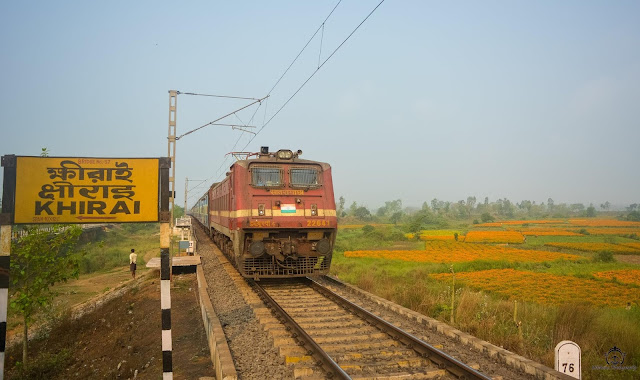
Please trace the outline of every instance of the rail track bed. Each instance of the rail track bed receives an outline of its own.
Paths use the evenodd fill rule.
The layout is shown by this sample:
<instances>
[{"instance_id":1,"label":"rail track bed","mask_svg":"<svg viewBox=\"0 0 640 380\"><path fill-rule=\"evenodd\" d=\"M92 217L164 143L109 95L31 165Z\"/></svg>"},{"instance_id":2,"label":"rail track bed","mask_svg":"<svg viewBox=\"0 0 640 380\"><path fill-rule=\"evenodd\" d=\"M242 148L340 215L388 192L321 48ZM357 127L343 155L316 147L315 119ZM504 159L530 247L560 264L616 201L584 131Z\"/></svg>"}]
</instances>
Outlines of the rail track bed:
<instances>
[{"instance_id":1,"label":"rail track bed","mask_svg":"<svg viewBox=\"0 0 640 380\"><path fill-rule=\"evenodd\" d=\"M311 379L339 378L332 368L328 369L317 351L303 343L301 335L290 325L284 323L286 318L277 314L275 306L270 306L258 296L257 287L242 277L201 229L195 228L198 239L198 250L203 259L202 265L209 285L209 296L221 322L240 379L249 380L306 378ZM319 295L313 296L314 290L303 284L281 284L291 288L277 295L277 284L261 279L260 284L268 289L287 312L297 317L296 321L317 339L324 351L329 351L331 360L345 366L348 377L364 379L402 379L427 378L432 375L436 378L456 378L451 372L439 367L415 352L411 354L407 345L387 334L379 335L382 331L372 323L355 317L352 312ZM350 301L386 320L496 380L562 379L566 377L548 368L454 329L444 323L429 318L330 277L323 276L314 279ZM354 336L358 334L380 337L368 339ZM388 342L390 348L383 350L383 342ZM354 339L343 340L348 336ZM315 302L312 297L319 297Z\"/></svg>"},{"instance_id":2,"label":"rail track bed","mask_svg":"<svg viewBox=\"0 0 640 380\"><path fill-rule=\"evenodd\" d=\"M287 280L255 282L251 284L280 322L266 328L282 330L271 334L287 339L287 335L294 337L299 347L286 357L286 361L310 365L297 370L296 377L308 376L316 378L393 379L490 379L478 371L359 307L310 278ZM318 367L322 367L323 373L318 373Z\"/></svg>"}]
</instances>

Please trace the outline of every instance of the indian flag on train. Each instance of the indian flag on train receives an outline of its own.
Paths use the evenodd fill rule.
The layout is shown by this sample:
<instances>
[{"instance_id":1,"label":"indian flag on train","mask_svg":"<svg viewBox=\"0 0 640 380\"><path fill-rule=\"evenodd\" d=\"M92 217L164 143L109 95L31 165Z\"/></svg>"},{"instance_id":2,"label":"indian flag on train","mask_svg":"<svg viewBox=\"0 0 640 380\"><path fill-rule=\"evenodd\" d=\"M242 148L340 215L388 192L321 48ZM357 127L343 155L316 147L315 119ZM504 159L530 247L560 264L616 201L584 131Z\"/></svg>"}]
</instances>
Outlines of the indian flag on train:
<instances>
[{"instance_id":1,"label":"indian flag on train","mask_svg":"<svg viewBox=\"0 0 640 380\"><path fill-rule=\"evenodd\" d=\"M281 212L284 213L294 213L296 212L296 208L295 204L282 204L281 208Z\"/></svg>"}]
</instances>

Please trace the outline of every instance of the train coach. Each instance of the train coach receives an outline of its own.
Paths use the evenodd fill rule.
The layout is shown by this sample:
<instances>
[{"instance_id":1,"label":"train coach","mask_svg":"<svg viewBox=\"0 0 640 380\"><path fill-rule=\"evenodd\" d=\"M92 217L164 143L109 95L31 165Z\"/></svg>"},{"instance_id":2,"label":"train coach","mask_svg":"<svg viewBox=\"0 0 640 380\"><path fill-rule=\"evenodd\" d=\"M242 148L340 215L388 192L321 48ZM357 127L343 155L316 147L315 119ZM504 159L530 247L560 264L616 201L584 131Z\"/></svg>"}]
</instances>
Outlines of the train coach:
<instances>
[{"instance_id":1,"label":"train coach","mask_svg":"<svg viewBox=\"0 0 640 380\"><path fill-rule=\"evenodd\" d=\"M224 180L211 186L189 212L205 227L211 237L244 277L257 279L268 278L298 277L328 273L337 231L337 221L330 164L300 159L302 151L280 150L272 154L267 147L262 147L259 153L250 154L244 159L236 161L231 167Z\"/></svg>"}]
</instances>

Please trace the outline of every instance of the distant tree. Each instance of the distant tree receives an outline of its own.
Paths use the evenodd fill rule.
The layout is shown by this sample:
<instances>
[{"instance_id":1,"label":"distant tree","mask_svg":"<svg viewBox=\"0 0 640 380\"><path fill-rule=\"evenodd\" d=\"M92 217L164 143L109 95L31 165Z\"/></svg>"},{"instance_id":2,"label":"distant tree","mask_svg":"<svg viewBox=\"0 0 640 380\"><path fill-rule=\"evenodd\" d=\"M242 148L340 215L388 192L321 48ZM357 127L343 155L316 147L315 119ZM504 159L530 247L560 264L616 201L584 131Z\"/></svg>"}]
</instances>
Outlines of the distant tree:
<instances>
[{"instance_id":1,"label":"distant tree","mask_svg":"<svg viewBox=\"0 0 640 380\"><path fill-rule=\"evenodd\" d=\"M547 202L547 206L549 210L549 211L553 211L554 207L554 202L552 198L548 198Z\"/></svg>"},{"instance_id":2,"label":"distant tree","mask_svg":"<svg viewBox=\"0 0 640 380\"><path fill-rule=\"evenodd\" d=\"M76 226L53 225L51 231L32 226L28 227L26 233L12 244L10 267L10 277L12 294L10 304L12 309L23 316L23 364L27 364L28 342L28 327L34 315L38 310L49 307L55 294L51 288L55 283L64 282L71 278L77 278L79 273L79 255L74 253L74 249L82 230Z\"/></svg>"},{"instance_id":3,"label":"distant tree","mask_svg":"<svg viewBox=\"0 0 640 380\"><path fill-rule=\"evenodd\" d=\"M369 210L364 206L360 206L354 211L353 215L357 218L364 221L368 220L371 218L371 214Z\"/></svg>"},{"instance_id":4,"label":"distant tree","mask_svg":"<svg viewBox=\"0 0 640 380\"><path fill-rule=\"evenodd\" d=\"M639 210L639 205L636 203L635 203L631 204L631 205L627 207L627 210L631 212L638 210Z\"/></svg>"},{"instance_id":5,"label":"distant tree","mask_svg":"<svg viewBox=\"0 0 640 380\"><path fill-rule=\"evenodd\" d=\"M174 209L173 214L174 218L180 218L184 216L185 215L185 211L184 208L176 204L174 204Z\"/></svg>"},{"instance_id":6,"label":"distant tree","mask_svg":"<svg viewBox=\"0 0 640 380\"><path fill-rule=\"evenodd\" d=\"M570 210L573 212L579 213L585 210L585 205L581 203L574 203L569 206Z\"/></svg>"},{"instance_id":7,"label":"distant tree","mask_svg":"<svg viewBox=\"0 0 640 380\"><path fill-rule=\"evenodd\" d=\"M640 221L640 211L638 210L634 210L636 211L632 211L626 216L627 220L632 221Z\"/></svg>"},{"instance_id":8,"label":"distant tree","mask_svg":"<svg viewBox=\"0 0 640 380\"><path fill-rule=\"evenodd\" d=\"M431 209L434 210L432 211L437 213L440 208L439 205L439 203L442 203L436 198L435 198L431 200Z\"/></svg>"},{"instance_id":9,"label":"distant tree","mask_svg":"<svg viewBox=\"0 0 640 380\"><path fill-rule=\"evenodd\" d=\"M392 216L391 214L390 220L393 224L397 224L402 218L404 214L402 211L394 212Z\"/></svg>"},{"instance_id":10,"label":"distant tree","mask_svg":"<svg viewBox=\"0 0 640 380\"><path fill-rule=\"evenodd\" d=\"M601 207L604 211L609 210L611 205L609 201L607 201L599 206Z\"/></svg>"},{"instance_id":11,"label":"distant tree","mask_svg":"<svg viewBox=\"0 0 640 380\"><path fill-rule=\"evenodd\" d=\"M498 199L498 201L496 201L497 214L507 218L513 218L514 216L515 208L513 204L506 198L502 199Z\"/></svg>"},{"instance_id":12,"label":"distant tree","mask_svg":"<svg viewBox=\"0 0 640 380\"><path fill-rule=\"evenodd\" d=\"M345 198L342 196L339 197L339 202L338 206L337 215L340 217L344 216L345 212Z\"/></svg>"},{"instance_id":13,"label":"distant tree","mask_svg":"<svg viewBox=\"0 0 640 380\"><path fill-rule=\"evenodd\" d=\"M467 198L466 207L467 215L470 216L471 216L472 213L476 204L476 197L474 196L468 196Z\"/></svg>"},{"instance_id":14,"label":"distant tree","mask_svg":"<svg viewBox=\"0 0 640 380\"><path fill-rule=\"evenodd\" d=\"M590 204L590 205L586 210L586 216L589 217L595 217L596 215L596 208L592 205L594 204Z\"/></svg>"},{"instance_id":15,"label":"distant tree","mask_svg":"<svg viewBox=\"0 0 640 380\"><path fill-rule=\"evenodd\" d=\"M355 201L350 205L348 214L352 216L354 216L356 211L358 207L356 202Z\"/></svg>"},{"instance_id":16,"label":"distant tree","mask_svg":"<svg viewBox=\"0 0 640 380\"><path fill-rule=\"evenodd\" d=\"M494 222L495 220L495 219L492 215L487 212L486 212L482 214L481 215L481 221L484 223Z\"/></svg>"}]
</instances>

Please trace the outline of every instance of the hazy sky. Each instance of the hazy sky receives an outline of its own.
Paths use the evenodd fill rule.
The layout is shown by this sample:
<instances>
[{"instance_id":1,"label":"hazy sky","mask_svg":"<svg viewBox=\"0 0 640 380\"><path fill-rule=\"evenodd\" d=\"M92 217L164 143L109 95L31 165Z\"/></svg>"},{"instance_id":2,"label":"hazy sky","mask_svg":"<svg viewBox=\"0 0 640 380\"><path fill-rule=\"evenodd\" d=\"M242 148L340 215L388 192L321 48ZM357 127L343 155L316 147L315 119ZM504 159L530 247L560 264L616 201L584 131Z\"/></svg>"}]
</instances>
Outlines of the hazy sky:
<instances>
[{"instance_id":1,"label":"hazy sky","mask_svg":"<svg viewBox=\"0 0 640 380\"><path fill-rule=\"evenodd\" d=\"M397 1L387 0L249 144L252 135L220 126L207 127L180 140L177 145L177 204L183 205L185 177L212 182L223 177L233 159L224 155L233 150L259 151L259 147L303 149L303 158L329 162L333 167L335 194L374 208L389 200L400 198L405 205L419 205L434 198L456 201L467 196L544 201L625 204L640 202L640 21L640 1ZM152 157L167 156L168 90L263 98L338 2L325 1L210 1L194 2L122 1L98 2L76 1L4 2L0 16L0 154L37 155L44 146L55 156ZM220 122L263 126L380 1L344 0L267 100ZM179 95L176 127L179 135L246 105L245 101ZM189 194L191 204L205 191L203 186Z\"/></svg>"}]
</instances>

